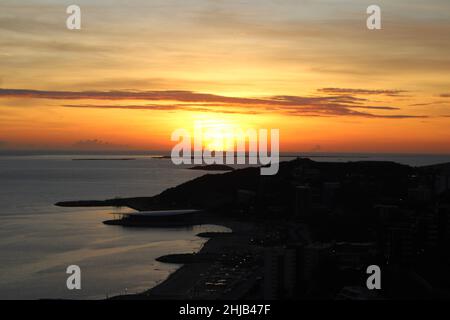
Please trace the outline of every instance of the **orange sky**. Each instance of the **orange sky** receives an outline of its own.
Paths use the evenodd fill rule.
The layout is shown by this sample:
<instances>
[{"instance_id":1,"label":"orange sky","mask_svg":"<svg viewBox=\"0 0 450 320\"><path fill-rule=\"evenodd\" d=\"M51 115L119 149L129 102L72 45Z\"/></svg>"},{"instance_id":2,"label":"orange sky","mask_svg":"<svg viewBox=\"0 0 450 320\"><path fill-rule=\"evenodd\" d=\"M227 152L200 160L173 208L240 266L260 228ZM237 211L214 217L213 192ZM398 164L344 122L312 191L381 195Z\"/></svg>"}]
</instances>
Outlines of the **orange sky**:
<instances>
[{"instance_id":1,"label":"orange sky","mask_svg":"<svg viewBox=\"0 0 450 320\"><path fill-rule=\"evenodd\" d=\"M371 1L343 1L322 0L314 1L188 1L163 0L118 2L98 1L76 1L82 10L82 31L70 31L65 28L66 6L59 1L7 1L0 3L0 149L136 149L169 150L173 145L169 135L177 128L192 129L197 120L245 129L252 128L280 129L281 151L366 152L409 152L450 153L450 3L446 0L418 1L377 1L382 8L383 30L370 32L365 25L365 10Z\"/></svg>"}]
</instances>

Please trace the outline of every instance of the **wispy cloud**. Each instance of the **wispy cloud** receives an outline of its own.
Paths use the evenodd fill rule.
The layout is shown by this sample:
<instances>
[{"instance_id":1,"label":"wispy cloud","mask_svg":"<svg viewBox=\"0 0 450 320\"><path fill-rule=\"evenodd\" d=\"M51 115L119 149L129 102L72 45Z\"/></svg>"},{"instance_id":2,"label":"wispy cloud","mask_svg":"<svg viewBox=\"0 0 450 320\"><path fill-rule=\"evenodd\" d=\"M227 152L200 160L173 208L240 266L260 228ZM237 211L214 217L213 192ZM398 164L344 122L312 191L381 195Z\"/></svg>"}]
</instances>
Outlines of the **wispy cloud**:
<instances>
[{"instance_id":1,"label":"wispy cloud","mask_svg":"<svg viewBox=\"0 0 450 320\"><path fill-rule=\"evenodd\" d=\"M446 105L450 103L449 101L431 101L433 102L416 103L408 105L411 106L431 106L442 105Z\"/></svg>"},{"instance_id":2,"label":"wispy cloud","mask_svg":"<svg viewBox=\"0 0 450 320\"><path fill-rule=\"evenodd\" d=\"M377 95L398 96L406 93L409 91L401 90L375 90L365 89L343 88L323 88L318 90L319 92L335 94L344 94L365 95Z\"/></svg>"},{"instance_id":3,"label":"wispy cloud","mask_svg":"<svg viewBox=\"0 0 450 320\"><path fill-rule=\"evenodd\" d=\"M163 111L182 110L209 112L236 113L254 114L266 112L276 112L287 115L320 116L354 116L372 118L388 118L392 119L415 118L422 118L427 117L422 115L394 114L380 114L367 112L370 110L397 111L401 109L393 106L380 106L371 104L371 101L365 98L357 97L349 92L338 94L314 96L304 96L282 95L266 97L235 97L188 91L177 91L173 90L161 91L55 91L16 89L0 89L0 98L18 98L64 100L88 100L117 101L126 100L164 102L167 104L159 104L155 103L142 105L138 104L117 105L99 104L64 104L63 107L80 108L147 110L159 110Z\"/></svg>"},{"instance_id":4,"label":"wispy cloud","mask_svg":"<svg viewBox=\"0 0 450 320\"><path fill-rule=\"evenodd\" d=\"M181 110L203 112L215 112L219 113L240 114L258 114L263 113L256 110L233 110L229 109L219 108L215 105L211 105L207 104L202 106L186 104L160 105L156 104L136 105L104 105L89 104L85 105L62 105L63 107L70 108L76 108L99 109L125 109L129 110L160 111L174 111Z\"/></svg>"}]
</instances>

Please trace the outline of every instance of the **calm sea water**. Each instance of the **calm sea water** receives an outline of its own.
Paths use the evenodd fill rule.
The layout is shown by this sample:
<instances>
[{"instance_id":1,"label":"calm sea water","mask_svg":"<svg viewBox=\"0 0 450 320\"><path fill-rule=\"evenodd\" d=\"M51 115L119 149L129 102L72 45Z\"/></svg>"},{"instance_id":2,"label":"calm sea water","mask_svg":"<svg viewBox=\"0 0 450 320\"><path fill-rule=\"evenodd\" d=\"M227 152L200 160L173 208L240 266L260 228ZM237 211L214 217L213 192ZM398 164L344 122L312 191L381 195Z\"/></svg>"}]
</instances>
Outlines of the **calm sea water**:
<instances>
[{"instance_id":1,"label":"calm sea water","mask_svg":"<svg viewBox=\"0 0 450 320\"><path fill-rule=\"evenodd\" d=\"M71 161L75 156L0 156L0 299L73 298L104 298L108 295L139 292L151 287L164 279L179 266L159 263L154 259L165 254L197 251L205 241L195 236L201 231L223 231L227 229L219 226L201 226L177 229L133 229L105 225L101 222L111 218L111 212L119 212L113 208L96 209L64 208L53 206L55 202L64 200L103 199L119 196L150 196L205 173L174 167L170 161L140 157L133 161ZM66 287L66 268L70 265L79 265L82 273L82 290L69 291Z\"/></svg>"},{"instance_id":2,"label":"calm sea water","mask_svg":"<svg viewBox=\"0 0 450 320\"><path fill-rule=\"evenodd\" d=\"M73 298L97 299L116 294L140 292L153 286L163 280L179 266L159 263L154 259L165 254L197 251L205 242L195 234L205 231L223 231L227 229L219 226L200 226L178 229L133 229L103 225L102 221L110 218L119 209L109 208L96 209L62 208L52 206L55 202L67 200L94 199L135 196L150 196L206 173L173 166L170 160L156 159L145 156L117 156L137 158L132 161L73 161L74 158L90 158L94 156L54 155L33 155L23 156L1 155L0 160L0 299ZM450 156L404 155L366 155L312 154L311 159L321 161L389 160L416 166L450 162ZM66 287L66 267L74 264L80 266L82 273L82 291L69 291ZM97 156L103 158L112 156Z\"/></svg>"}]
</instances>

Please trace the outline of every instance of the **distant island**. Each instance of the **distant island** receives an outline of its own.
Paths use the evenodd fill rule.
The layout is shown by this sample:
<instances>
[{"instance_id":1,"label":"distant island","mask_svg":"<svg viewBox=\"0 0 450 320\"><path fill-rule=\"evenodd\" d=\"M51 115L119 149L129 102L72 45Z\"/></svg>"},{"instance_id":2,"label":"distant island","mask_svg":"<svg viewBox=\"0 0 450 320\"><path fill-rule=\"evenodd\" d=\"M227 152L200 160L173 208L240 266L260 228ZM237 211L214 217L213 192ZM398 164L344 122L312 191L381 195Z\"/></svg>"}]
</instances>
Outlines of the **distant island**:
<instances>
[{"instance_id":1,"label":"distant island","mask_svg":"<svg viewBox=\"0 0 450 320\"><path fill-rule=\"evenodd\" d=\"M136 160L136 158L75 158L71 160L74 161L129 161Z\"/></svg>"},{"instance_id":2,"label":"distant island","mask_svg":"<svg viewBox=\"0 0 450 320\"><path fill-rule=\"evenodd\" d=\"M214 164L211 165L197 166L189 168L190 170L194 170L211 171L233 171L234 169L235 168L226 165Z\"/></svg>"}]
</instances>

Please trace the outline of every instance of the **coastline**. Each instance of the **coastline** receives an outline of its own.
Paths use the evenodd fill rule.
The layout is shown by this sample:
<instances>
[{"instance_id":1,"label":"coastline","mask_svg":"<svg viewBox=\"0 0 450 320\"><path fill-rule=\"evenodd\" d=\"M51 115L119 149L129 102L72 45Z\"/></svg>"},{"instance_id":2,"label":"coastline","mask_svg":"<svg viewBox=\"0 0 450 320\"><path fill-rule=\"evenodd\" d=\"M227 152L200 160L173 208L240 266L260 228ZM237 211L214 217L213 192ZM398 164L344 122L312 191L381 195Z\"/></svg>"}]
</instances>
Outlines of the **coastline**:
<instances>
[{"instance_id":1,"label":"coastline","mask_svg":"<svg viewBox=\"0 0 450 320\"><path fill-rule=\"evenodd\" d=\"M407 204L415 205L426 198L439 184L417 188L418 178L439 177L433 182L448 181L450 163L429 166L413 167L392 162L369 161L341 163L317 162L307 159L298 159L281 163L278 178L267 181L260 178L258 168L246 168L218 175L205 175L165 191L153 197L149 197L65 203L56 204L63 206L118 204L143 211L169 208L173 210L200 208L206 212L198 224L213 224L227 227L232 230L232 234L212 233L197 235L209 238L196 254L165 255L157 258L159 262L183 265L153 288L137 294L115 296L111 299L124 300L128 299L155 300L262 299L265 295L263 281L265 259L277 259L286 246L299 247L312 244L310 235L314 234L314 240L319 239L330 247L350 243L357 247L361 243L373 243L373 237L354 230L355 219L362 210L376 222L375 208L393 207L400 208L403 197L407 196ZM448 193L435 193L444 204L448 199ZM303 195L306 199L298 205L298 200L292 202L294 195ZM373 227L365 222L356 222L361 230ZM312 296L321 296L320 289L312 288ZM312 191L319 195L313 204ZM335 202L338 195L341 202Z\"/></svg>"},{"instance_id":2,"label":"coastline","mask_svg":"<svg viewBox=\"0 0 450 320\"><path fill-rule=\"evenodd\" d=\"M156 259L164 263L182 264L179 268L156 286L138 294L120 295L109 298L113 300L139 299L143 300L188 299L204 299L229 298L236 299L244 296L252 285L256 283L257 277L262 271L260 267L256 267L249 270L242 266L241 270L233 267L226 271L236 271L234 272L224 272L224 261L240 263L251 255L260 256L263 250L250 242L252 236L258 233L258 228L248 222L216 217L209 220L208 224L220 225L231 229L231 233L214 232L204 235L200 234L196 236L207 236L208 240L203 245L198 252L191 254L171 254L162 256ZM251 277L254 281L248 281ZM211 288L205 290L205 286Z\"/></svg>"},{"instance_id":3,"label":"coastline","mask_svg":"<svg viewBox=\"0 0 450 320\"><path fill-rule=\"evenodd\" d=\"M161 256L156 260L166 263L181 264L181 267L172 273L164 280L152 288L138 294L120 295L111 297L112 300L227 300L250 299L263 299L261 289L264 272L264 257L267 252L282 245L282 239L288 229L292 237L295 232L297 241L307 243L311 241L308 228L303 224L299 224L292 221L284 221L275 226L272 221L236 219L216 216L211 218L207 224L221 225L233 231L229 233L219 232L213 232L205 234L196 234L208 238L199 251L192 254L172 254Z\"/></svg>"}]
</instances>

